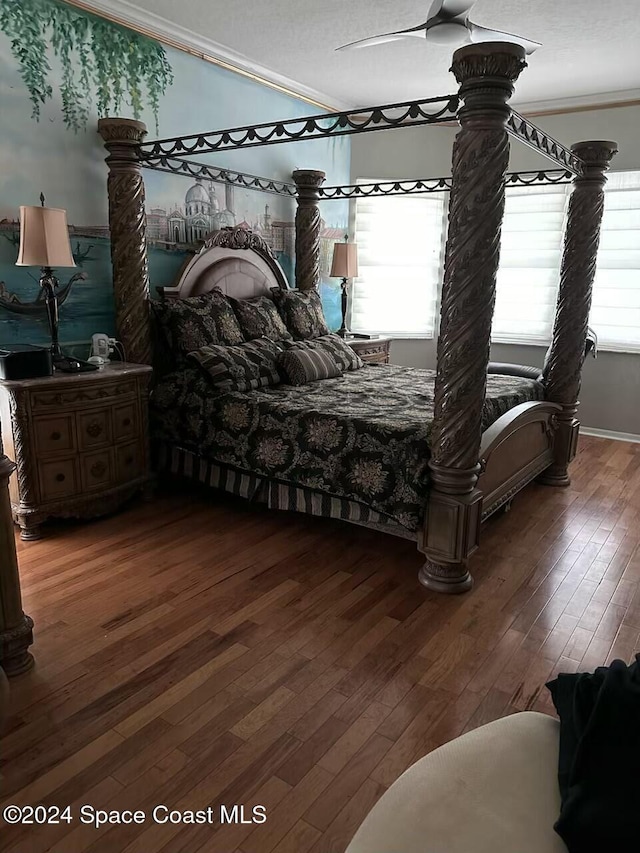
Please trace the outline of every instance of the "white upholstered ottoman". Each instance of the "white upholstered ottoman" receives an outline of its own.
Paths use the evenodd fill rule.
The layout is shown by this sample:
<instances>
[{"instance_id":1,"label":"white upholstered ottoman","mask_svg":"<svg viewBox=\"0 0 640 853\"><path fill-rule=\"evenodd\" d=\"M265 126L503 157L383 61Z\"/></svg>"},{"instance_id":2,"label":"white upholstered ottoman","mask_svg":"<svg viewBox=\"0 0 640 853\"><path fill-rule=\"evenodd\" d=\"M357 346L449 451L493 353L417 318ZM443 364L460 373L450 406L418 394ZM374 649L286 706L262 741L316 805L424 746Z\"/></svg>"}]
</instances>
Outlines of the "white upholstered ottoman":
<instances>
[{"instance_id":1,"label":"white upholstered ottoman","mask_svg":"<svg viewBox=\"0 0 640 853\"><path fill-rule=\"evenodd\" d=\"M560 798L557 779L559 722L549 716L532 712L523 712L496 721L468 733L430 753L407 770L388 790L366 818L348 848L346 853L566 853L566 847L552 827L560 812Z\"/></svg>"}]
</instances>

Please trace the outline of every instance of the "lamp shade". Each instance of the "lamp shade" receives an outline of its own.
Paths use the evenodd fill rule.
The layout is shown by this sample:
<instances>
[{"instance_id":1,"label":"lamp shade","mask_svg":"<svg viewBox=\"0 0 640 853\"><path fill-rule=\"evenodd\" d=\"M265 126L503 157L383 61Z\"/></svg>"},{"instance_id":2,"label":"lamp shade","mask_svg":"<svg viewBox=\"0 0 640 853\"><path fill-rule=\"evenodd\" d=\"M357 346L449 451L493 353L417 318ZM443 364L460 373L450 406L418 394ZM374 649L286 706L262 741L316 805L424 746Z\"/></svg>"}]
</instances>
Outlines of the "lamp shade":
<instances>
[{"instance_id":1,"label":"lamp shade","mask_svg":"<svg viewBox=\"0 0 640 853\"><path fill-rule=\"evenodd\" d=\"M34 206L20 206L20 246L16 265L44 267L75 267L71 249L67 224L66 210Z\"/></svg>"},{"instance_id":2,"label":"lamp shade","mask_svg":"<svg viewBox=\"0 0 640 853\"><path fill-rule=\"evenodd\" d=\"M358 276L357 244L344 242L335 242L333 250L333 257L330 275L336 277L352 278Z\"/></svg>"}]
</instances>

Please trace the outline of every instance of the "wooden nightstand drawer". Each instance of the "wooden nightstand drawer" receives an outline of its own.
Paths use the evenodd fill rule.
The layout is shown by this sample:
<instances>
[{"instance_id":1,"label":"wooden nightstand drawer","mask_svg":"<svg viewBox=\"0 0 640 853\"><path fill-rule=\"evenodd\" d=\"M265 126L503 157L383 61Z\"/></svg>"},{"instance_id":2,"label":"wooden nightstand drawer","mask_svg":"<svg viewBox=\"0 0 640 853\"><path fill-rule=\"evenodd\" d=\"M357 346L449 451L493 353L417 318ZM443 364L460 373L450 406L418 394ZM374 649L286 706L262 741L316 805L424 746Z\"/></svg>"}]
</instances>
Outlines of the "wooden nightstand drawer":
<instances>
[{"instance_id":1,"label":"wooden nightstand drawer","mask_svg":"<svg viewBox=\"0 0 640 853\"><path fill-rule=\"evenodd\" d=\"M346 338L346 340L349 345L360 357L366 364L385 364L389 363L389 358L391 338L353 339Z\"/></svg>"},{"instance_id":2,"label":"wooden nightstand drawer","mask_svg":"<svg viewBox=\"0 0 640 853\"><path fill-rule=\"evenodd\" d=\"M389 356L387 352L375 352L371 353L360 354L363 361L368 364L387 364L389 361Z\"/></svg>"},{"instance_id":3,"label":"wooden nightstand drawer","mask_svg":"<svg viewBox=\"0 0 640 853\"><path fill-rule=\"evenodd\" d=\"M87 490L102 488L110 484L113 479L113 467L112 454L110 450L103 450L92 453L85 454L80 457L80 463L81 477L83 488Z\"/></svg>"},{"instance_id":4,"label":"wooden nightstand drawer","mask_svg":"<svg viewBox=\"0 0 640 853\"><path fill-rule=\"evenodd\" d=\"M128 438L134 438L138 433L138 428L137 407L135 403L128 403L128 404L116 406L113 410L113 426L114 438L116 441Z\"/></svg>"},{"instance_id":5,"label":"wooden nightstand drawer","mask_svg":"<svg viewBox=\"0 0 640 853\"><path fill-rule=\"evenodd\" d=\"M74 417L67 415L63 415L56 417L35 419L34 430L37 452L47 454L74 450Z\"/></svg>"},{"instance_id":6,"label":"wooden nightstand drawer","mask_svg":"<svg viewBox=\"0 0 640 853\"><path fill-rule=\"evenodd\" d=\"M40 483L42 498L45 502L76 494L79 490L75 458L51 461L41 462L40 467Z\"/></svg>"},{"instance_id":7,"label":"wooden nightstand drawer","mask_svg":"<svg viewBox=\"0 0 640 853\"><path fill-rule=\"evenodd\" d=\"M106 383L101 376L97 382L95 377L92 384L83 384L79 387L71 387L54 390L35 390L32 395L32 409L36 411L56 409L63 407L83 408L92 403L104 403L115 402L126 396L136 396L137 388L135 380L123 378L117 382L110 381ZM56 383L54 379L50 384Z\"/></svg>"},{"instance_id":8,"label":"wooden nightstand drawer","mask_svg":"<svg viewBox=\"0 0 640 853\"><path fill-rule=\"evenodd\" d=\"M86 413L78 413L76 417L77 421L78 443L80 449L88 449L108 445L111 441L111 428L110 409L105 408L103 409L96 409Z\"/></svg>"},{"instance_id":9,"label":"wooden nightstand drawer","mask_svg":"<svg viewBox=\"0 0 640 853\"><path fill-rule=\"evenodd\" d=\"M144 469L144 456L143 449L139 442L133 442L128 444L117 446L115 450L116 462L116 476L118 483L125 483L137 479L142 476Z\"/></svg>"}]
</instances>

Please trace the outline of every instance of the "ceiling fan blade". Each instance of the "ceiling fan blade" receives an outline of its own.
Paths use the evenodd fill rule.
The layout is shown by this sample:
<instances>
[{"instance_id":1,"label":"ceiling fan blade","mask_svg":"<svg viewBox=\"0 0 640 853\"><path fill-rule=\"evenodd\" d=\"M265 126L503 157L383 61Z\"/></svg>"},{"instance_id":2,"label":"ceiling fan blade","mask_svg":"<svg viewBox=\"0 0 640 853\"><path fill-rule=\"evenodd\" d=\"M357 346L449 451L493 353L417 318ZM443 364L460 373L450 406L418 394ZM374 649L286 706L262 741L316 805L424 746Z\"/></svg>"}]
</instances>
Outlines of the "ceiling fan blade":
<instances>
[{"instance_id":1,"label":"ceiling fan blade","mask_svg":"<svg viewBox=\"0 0 640 853\"><path fill-rule=\"evenodd\" d=\"M538 48L542 46L541 43L527 39L517 35L495 30L467 21L467 27L470 34L470 38L472 42L485 42L496 41L509 42L521 45L525 50L527 54L531 54Z\"/></svg>"},{"instance_id":2,"label":"ceiling fan blade","mask_svg":"<svg viewBox=\"0 0 640 853\"><path fill-rule=\"evenodd\" d=\"M455 18L462 17L466 17L477 0L433 0L428 13L428 23L437 18L440 21L448 21Z\"/></svg>"},{"instance_id":3,"label":"ceiling fan blade","mask_svg":"<svg viewBox=\"0 0 640 853\"><path fill-rule=\"evenodd\" d=\"M425 23L416 27L406 30L389 33L362 39L343 45L334 50L338 51L357 49L409 38L425 38Z\"/></svg>"}]
</instances>

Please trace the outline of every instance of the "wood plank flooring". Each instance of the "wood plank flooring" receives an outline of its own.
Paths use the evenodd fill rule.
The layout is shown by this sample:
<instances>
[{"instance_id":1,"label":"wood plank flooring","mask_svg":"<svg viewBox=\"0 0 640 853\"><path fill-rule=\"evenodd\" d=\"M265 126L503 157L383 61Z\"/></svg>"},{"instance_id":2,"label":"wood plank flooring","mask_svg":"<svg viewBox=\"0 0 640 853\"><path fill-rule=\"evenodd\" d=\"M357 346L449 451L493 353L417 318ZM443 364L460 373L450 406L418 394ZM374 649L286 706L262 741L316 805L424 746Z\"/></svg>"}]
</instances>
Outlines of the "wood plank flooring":
<instances>
[{"instance_id":1,"label":"wood plank flooring","mask_svg":"<svg viewBox=\"0 0 640 853\"><path fill-rule=\"evenodd\" d=\"M35 619L36 670L12 683L12 718L0 748L3 803L72 806L72 824L2 828L0 846L9 853L157 853L340 853L381 793L417 758L457 735L503 715L526 709L554 712L544 684L555 672L591 669L616 657L630 659L640 644L640 445L583 438L569 490L532 486L515 500L512 511L489 522L471 568L477 584L471 594L448 598L424 592L415 579L421 560L413 544L344 524L292 514L272 513L223 496L170 490L151 504L136 504L116 516L89 524L61 524L44 541L18 544L26 611ZM150 809L159 804L182 810L243 804L247 816L255 804L267 807L266 824L195 825L154 824L89 826L78 821L83 803L102 809Z\"/></svg>"}]
</instances>

